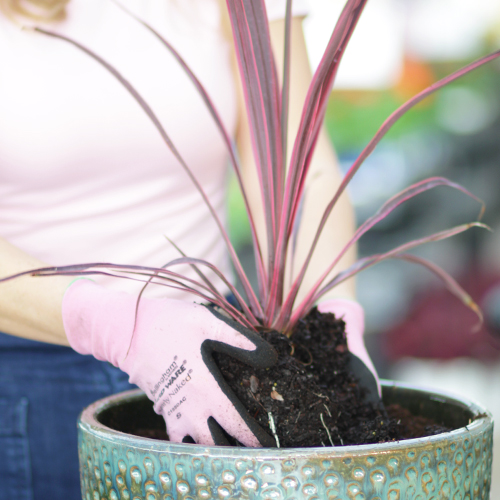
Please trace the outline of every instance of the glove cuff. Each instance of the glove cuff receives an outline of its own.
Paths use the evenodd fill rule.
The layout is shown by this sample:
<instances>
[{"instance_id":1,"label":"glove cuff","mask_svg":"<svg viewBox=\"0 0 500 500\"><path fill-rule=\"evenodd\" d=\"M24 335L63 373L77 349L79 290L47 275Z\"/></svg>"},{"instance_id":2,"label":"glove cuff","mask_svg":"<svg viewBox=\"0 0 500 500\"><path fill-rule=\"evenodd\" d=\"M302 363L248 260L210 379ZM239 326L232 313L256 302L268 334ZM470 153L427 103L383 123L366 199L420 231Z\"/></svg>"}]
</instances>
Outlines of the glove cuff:
<instances>
[{"instance_id":1,"label":"glove cuff","mask_svg":"<svg viewBox=\"0 0 500 500\"><path fill-rule=\"evenodd\" d=\"M62 315L64 328L70 345L75 351L81 354L92 354L97 360L107 361L117 366L126 356L132 337L135 321L136 298L126 293L111 291L89 280L83 279L72 282L67 289L63 298L62 307Z\"/></svg>"}]
</instances>

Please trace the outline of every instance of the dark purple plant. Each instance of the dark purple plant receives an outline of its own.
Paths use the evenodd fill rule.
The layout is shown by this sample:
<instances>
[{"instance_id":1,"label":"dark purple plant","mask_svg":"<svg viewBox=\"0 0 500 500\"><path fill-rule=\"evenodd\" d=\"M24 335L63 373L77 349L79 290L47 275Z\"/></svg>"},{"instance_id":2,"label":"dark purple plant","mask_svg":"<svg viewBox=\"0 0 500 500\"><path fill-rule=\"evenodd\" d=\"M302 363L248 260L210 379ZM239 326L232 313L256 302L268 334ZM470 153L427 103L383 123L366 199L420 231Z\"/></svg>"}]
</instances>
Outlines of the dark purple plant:
<instances>
[{"instance_id":1,"label":"dark purple plant","mask_svg":"<svg viewBox=\"0 0 500 500\"><path fill-rule=\"evenodd\" d=\"M286 166L287 150L291 8L291 0L287 1L283 84L281 88L272 51L264 0L227 0L249 123L250 132L265 214L267 259L263 259L263 242L259 241L241 175L241 170L229 136L210 98L199 81L173 47L148 25L144 24L176 58L201 95L226 143L248 213L255 253L259 293L254 292L225 230L203 190L150 107L128 82L108 63L73 40L41 29L36 31L68 41L86 52L113 74L127 89L144 109L179 162L191 178L216 221L227 246L237 275L243 286L244 298L214 266L204 260L189 258L178 248L182 257L160 268L99 263L40 269L28 273L36 275L69 274L73 275L104 274L158 284L189 291L203 300L213 302L247 327L255 328L260 325L290 333L298 320L330 289L364 269L386 259L395 258L423 265L443 279L448 289L481 317L478 307L453 278L435 265L405 252L421 244L446 238L474 227L487 227L477 221L462 225L405 244L385 253L363 258L331 279L327 277L344 254L365 233L408 199L439 186L452 187L475 199L466 189L446 179L438 177L430 178L412 185L386 202L376 214L363 223L309 291L301 302L297 304L297 295L320 235L329 215L355 173L395 122L410 109L432 93L476 68L500 56L500 51L484 57L430 86L401 106L386 120L350 168L318 223L316 234L306 259L286 296L284 292L286 261L291 255L289 245L297 226L298 210L304 190L305 182L338 68L348 42L368 0L348 0L338 20L322 59L313 77L304 105L301 120L291 154L290 162ZM206 277L202 268L211 269L228 287L237 299L241 310L234 308ZM187 263L194 267L199 279L190 279L173 271L174 266Z\"/></svg>"}]
</instances>

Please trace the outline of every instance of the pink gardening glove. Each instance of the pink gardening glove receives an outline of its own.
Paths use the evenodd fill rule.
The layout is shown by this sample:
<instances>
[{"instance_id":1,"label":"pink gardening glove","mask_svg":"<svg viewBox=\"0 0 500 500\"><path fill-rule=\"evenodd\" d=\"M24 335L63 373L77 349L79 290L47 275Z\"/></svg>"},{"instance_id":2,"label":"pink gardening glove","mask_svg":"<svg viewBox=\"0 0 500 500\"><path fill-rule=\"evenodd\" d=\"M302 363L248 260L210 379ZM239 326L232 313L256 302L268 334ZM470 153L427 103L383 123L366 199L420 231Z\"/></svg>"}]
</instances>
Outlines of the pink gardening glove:
<instances>
[{"instance_id":1,"label":"pink gardening glove","mask_svg":"<svg viewBox=\"0 0 500 500\"><path fill-rule=\"evenodd\" d=\"M154 403L154 410L165 418L169 440L180 443L188 435L198 444L228 444L221 428L247 447L275 446L275 442L246 412L245 408L228 387L211 356L212 351L224 352L255 367L264 368L276 363L276 352L261 337L204 306L172 299L141 299L136 319L136 297L127 293L111 291L83 278L71 284L64 296L62 310L64 326L71 348L82 354L92 354L95 358L109 362L128 374L130 382L139 386Z\"/></svg>"},{"instance_id":2,"label":"pink gardening glove","mask_svg":"<svg viewBox=\"0 0 500 500\"><path fill-rule=\"evenodd\" d=\"M375 380L378 396L381 397L381 388L379 379L373 364L366 349L363 338L364 332L364 311L360 304L352 300L339 298L326 300L322 302L318 305L318 311L322 313L333 313L337 319L342 319L345 323L345 329L347 344L350 353L355 355L366 366L373 376Z\"/></svg>"}]
</instances>

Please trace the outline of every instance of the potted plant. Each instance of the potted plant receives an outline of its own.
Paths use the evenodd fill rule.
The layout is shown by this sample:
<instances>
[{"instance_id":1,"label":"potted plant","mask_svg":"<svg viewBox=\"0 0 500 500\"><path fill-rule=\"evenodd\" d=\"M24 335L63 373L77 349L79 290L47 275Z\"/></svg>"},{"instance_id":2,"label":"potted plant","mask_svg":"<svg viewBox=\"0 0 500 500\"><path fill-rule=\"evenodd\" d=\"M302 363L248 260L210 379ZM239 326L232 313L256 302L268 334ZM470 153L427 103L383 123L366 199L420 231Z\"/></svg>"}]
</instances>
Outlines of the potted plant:
<instances>
[{"instance_id":1,"label":"potted plant","mask_svg":"<svg viewBox=\"0 0 500 500\"><path fill-rule=\"evenodd\" d=\"M98 402L83 412L79 425L82 484L84 498L132 499L189 498L308 498L377 499L488 498L491 470L492 420L485 410L470 402L388 383L383 386L383 402L388 406L394 403L420 417L431 418L451 430L422 438L354 446L340 446L343 437L334 435L339 415L332 416L330 407L314 412L326 441L321 448L251 449L176 444L130 434L131 416L146 433L162 427L143 394L129 393ZM269 37L263 0L227 0L246 104L266 219L265 246L257 234L231 141L206 91L173 47L147 25L179 62L201 94L227 144L248 211L256 259L259 293L253 291L226 233L205 193L147 103L113 67L74 41L37 28L37 31L72 42L106 67L139 102L194 183L217 222L244 290L243 296L210 263L183 255L162 268L95 263L31 271L35 275L103 273L183 288L212 303L247 328L279 331L279 342L285 342L322 295L364 269L386 259L394 258L422 264L445 280L447 287L480 316L480 311L463 289L443 269L406 252L421 244L446 238L475 226L484 227L479 221L465 224L405 244L387 252L362 259L332 278L329 273L363 234L407 200L437 186L449 186L475 198L465 188L440 177L418 182L391 198L359 228L301 301L296 299L326 220L354 174L392 125L415 104L450 82L500 55L500 51L487 56L429 87L392 113L353 164L325 210L309 252L285 296L285 273L299 215L306 177L334 79L347 44L367 0L348 0L312 81L289 163L286 147L289 76L290 0L287 6L283 84L280 90ZM235 295L236 305L227 300L203 274L203 267L213 270ZM173 271L176 265L188 263L195 269L200 280L194 281ZM272 411L261 414L279 446L279 433ZM380 408L375 427L388 426L386 411ZM273 388L267 395L277 402L283 401L283 394ZM336 352L346 355L341 333ZM303 366L311 364L293 355ZM337 326L342 323L330 317Z\"/></svg>"},{"instance_id":2,"label":"potted plant","mask_svg":"<svg viewBox=\"0 0 500 500\"><path fill-rule=\"evenodd\" d=\"M130 429L164 430L164 421L154 413L145 395L140 391L131 391L98 401L84 410L79 421L79 457L83 499L142 499L147 500L239 498L244 499L324 499L341 500L364 499L412 499L416 500L489 498L491 478L493 423L490 415L481 407L464 399L458 399L441 392L430 392L388 382L383 385L385 404L396 403L409 409L417 416L432 417L455 430L427 437L382 443L346 446L303 448L257 448L223 447L173 443L132 434Z\"/></svg>"}]
</instances>

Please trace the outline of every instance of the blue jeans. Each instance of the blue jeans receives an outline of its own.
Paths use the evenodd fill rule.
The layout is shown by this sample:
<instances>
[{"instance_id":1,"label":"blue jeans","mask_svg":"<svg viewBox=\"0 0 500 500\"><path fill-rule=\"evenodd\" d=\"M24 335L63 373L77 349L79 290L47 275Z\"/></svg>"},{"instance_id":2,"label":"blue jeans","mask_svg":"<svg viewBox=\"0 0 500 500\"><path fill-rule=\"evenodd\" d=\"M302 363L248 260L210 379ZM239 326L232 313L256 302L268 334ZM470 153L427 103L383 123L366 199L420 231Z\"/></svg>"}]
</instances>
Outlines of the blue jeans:
<instances>
[{"instance_id":1,"label":"blue jeans","mask_svg":"<svg viewBox=\"0 0 500 500\"><path fill-rule=\"evenodd\" d=\"M127 375L107 363L97 361L93 357L80 355L69 348L20 339L0 333L0 500L80 500L81 496L79 480L76 420L82 409L94 401L114 393L134 388L129 384Z\"/></svg>"}]
</instances>

